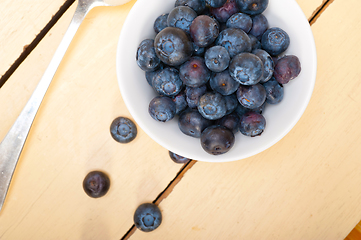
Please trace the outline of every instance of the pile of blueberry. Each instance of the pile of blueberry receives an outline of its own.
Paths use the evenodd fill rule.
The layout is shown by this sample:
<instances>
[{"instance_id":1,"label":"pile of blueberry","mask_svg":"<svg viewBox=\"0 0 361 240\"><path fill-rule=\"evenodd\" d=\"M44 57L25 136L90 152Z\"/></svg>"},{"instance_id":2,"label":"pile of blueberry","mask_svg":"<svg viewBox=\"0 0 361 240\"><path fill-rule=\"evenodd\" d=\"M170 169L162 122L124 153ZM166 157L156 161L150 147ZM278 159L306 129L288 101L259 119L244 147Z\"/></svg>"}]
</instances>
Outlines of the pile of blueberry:
<instances>
[{"instance_id":1,"label":"pile of blueberry","mask_svg":"<svg viewBox=\"0 0 361 240\"><path fill-rule=\"evenodd\" d=\"M169 121L177 116L179 128L183 133L192 137L199 138L203 149L210 154L217 155L228 152L234 144L235 138L234 134L240 132L244 135L252 137L261 135L266 125L266 120L262 114L266 104L276 104L282 101L284 93L284 85L299 75L301 67L298 57L284 53L290 45L290 37L283 29L276 27L270 28L267 18L262 14L268 5L268 0L176 0L174 8L168 13L164 13L154 20L155 39L144 39L139 45L136 56L136 61L139 67L145 71L145 76L149 84L158 94L149 104L149 115L160 123Z\"/></svg>"}]
</instances>

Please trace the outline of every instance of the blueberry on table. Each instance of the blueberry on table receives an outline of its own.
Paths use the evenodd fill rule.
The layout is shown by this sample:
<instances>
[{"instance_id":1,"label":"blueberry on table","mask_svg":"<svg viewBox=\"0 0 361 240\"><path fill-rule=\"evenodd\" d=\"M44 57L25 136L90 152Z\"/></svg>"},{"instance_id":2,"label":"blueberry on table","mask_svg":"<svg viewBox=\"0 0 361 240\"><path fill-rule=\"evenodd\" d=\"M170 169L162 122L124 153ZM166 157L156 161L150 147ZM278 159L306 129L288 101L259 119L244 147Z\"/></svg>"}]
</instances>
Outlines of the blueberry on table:
<instances>
[{"instance_id":1,"label":"blueberry on table","mask_svg":"<svg viewBox=\"0 0 361 240\"><path fill-rule=\"evenodd\" d=\"M257 83L261 80L263 76L264 68L262 61L257 55L250 53L241 53L237 55L231 60L229 67L229 72L233 79L244 85L253 85Z\"/></svg>"},{"instance_id":2,"label":"blueberry on table","mask_svg":"<svg viewBox=\"0 0 361 240\"><path fill-rule=\"evenodd\" d=\"M180 114L178 121L178 125L181 132L187 135L193 137L198 138L200 137L203 130L212 124L212 121L209 120L204 118L196 109L191 109L185 111Z\"/></svg>"},{"instance_id":3,"label":"blueberry on table","mask_svg":"<svg viewBox=\"0 0 361 240\"><path fill-rule=\"evenodd\" d=\"M228 68L230 60L230 56L226 48L222 46L213 46L206 50L205 54L204 55L204 60L207 67L209 69L214 72L221 72Z\"/></svg>"},{"instance_id":4,"label":"blueberry on table","mask_svg":"<svg viewBox=\"0 0 361 240\"><path fill-rule=\"evenodd\" d=\"M269 81L263 84L264 87L266 91L266 102L270 104L276 104L282 101L283 100L284 92L283 86L278 81L277 82L273 76Z\"/></svg>"},{"instance_id":5,"label":"blueberry on table","mask_svg":"<svg viewBox=\"0 0 361 240\"><path fill-rule=\"evenodd\" d=\"M153 25L153 30L154 28L155 33L158 33L165 28L168 27L168 22L167 24L168 15L170 14L166 13L165 14L161 14L161 15L157 17Z\"/></svg>"},{"instance_id":6,"label":"blueberry on table","mask_svg":"<svg viewBox=\"0 0 361 240\"><path fill-rule=\"evenodd\" d=\"M277 27L272 27L274 28L270 28L266 31L264 33L262 36L261 41L262 48L270 54L270 55L275 56L279 55L285 51L289 47L290 41L289 35L282 29Z\"/></svg>"},{"instance_id":7,"label":"blueberry on table","mask_svg":"<svg viewBox=\"0 0 361 240\"><path fill-rule=\"evenodd\" d=\"M198 104L198 110L201 115L205 118L210 120L214 120L218 119L222 117L226 114L227 110L226 100L225 99L220 93L216 92L208 92L206 93L200 97Z\"/></svg>"},{"instance_id":8,"label":"blueberry on table","mask_svg":"<svg viewBox=\"0 0 361 240\"><path fill-rule=\"evenodd\" d=\"M185 6L179 6L172 9L169 14L167 21L168 26L172 27L176 27L181 29L187 33L189 33L189 29L192 22L197 16L197 14L192 8Z\"/></svg>"},{"instance_id":9,"label":"blueberry on table","mask_svg":"<svg viewBox=\"0 0 361 240\"><path fill-rule=\"evenodd\" d=\"M215 41L215 45L217 45L225 47L229 53L230 57L232 58L238 54L244 52L250 52L252 49L250 38L248 36L243 30L235 28L226 28L226 29L220 32L219 35Z\"/></svg>"},{"instance_id":10,"label":"blueberry on table","mask_svg":"<svg viewBox=\"0 0 361 240\"><path fill-rule=\"evenodd\" d=\"M128 118L124 117L116 117L112 122L110 128L110 132L113 139L120 143L128 143L135 139L137 135L137 128L133 121Z\"/></svg>"},{"instance_id":11,"label":"blueberry on table","mask_svg":"<svg viewBox=\"0 0 361 240\"><path fill-rule=\"evenodd\" d=\"M260 58L263 64L264 68L263 76L260 81L262 83L266 82L272 77L274 70L274 62L272 58L265 50L260 49L256 49L251 52Z\"/></svg>"},{"instance_id":12,"label":"blueberry on table","mask_svg":"<svg viewBox=\"0 0 361 240\"><path fill-rule=\"evenodd\" d=\"M237 28L241 29L247 33L251 30L253 24L252 22L252 18L248 15L244 13L238 12L229 17L226 23L226 26L229 28Z\"/></svg>"},{"instance_id":13,"label":"blueberry on table","mask_svg":"<svg viewBox=\"0 0 361 240\"><path fill-rule=\"evenodd\" d=\"M213 16L221 23L225 23L229 17L238 12L238 8L236 4L235 0L227 0L227 2L220 7L216 8L211 8L210 11Z\"/></svg>"},{"instance_id":14,"label":"blueberry on table","mask_svg":"<svg viewBox=\"0 0 361 240\"><path fill-rule=\"evenodd\" d=\"M206 4L205 0L176 0L175 5L175 7L180 6L187 6L191 8L199 14L203 12L206 8Z\"/></svg>"},{"instance_id":15,"label":"blueberry on table","mask_svg":"<svg viewBox=\"0 0 361 240\"><path fill-rule=\"evenodd\" d=\"M259 40L261 40L262 36L267 29L269 28L269 24L267 19L263 14L259 14L259 15L252 16L252 27L248 34L250 34L254 36Z\"/></svg>"},{"instance_id":16,"label":"blueberry on table","mask_svg":"<svg viewBox=\"0 0 361 240\"><path fill-rule=\"evenodd\" d=\"M218 92L223 95L229 95L237 91L238 88L240 84L239 82L234 80L230 75L228 70L225 70L225 71L218 73L214 74L211 78L209 83L210 83L211 88L215 91Z\"/></svg>"},{"instance_id":17,"label":"blueberry on table","mask_svg":"<svg viewBox=\"0 0 361 240\"><path fill-rule=\"evenodd\" d=\"M169 151L169 155L172 160L176 163L182 164L186 163L190 161L190 159L177 154L173 152Z\"/></svg>"},{"instance_id":18,"label":"blueberry on table","mask_svg":"<svg viewBox=\"0 0 361 240\"><path fill-rule=\"evenodd\" d=\"M163 69L156 72L152 79L152 85L155 91L160 95L169 96L171 97L176 95L181 91L183 87L183 83L179 76L179 73L177 69L169 67Z\"/></svg>"},{"instance_id":19,"label":"blueberry on table","mask_svg":"<svg viewBox=\"0 0 361 240\"><path fill-rule=\"evenodd\" d=\"M188 86L185 88L186 100L189 107L190 108L196 108L198 105L199 99L202 95L206 93L207 89L207 85L203 85L199 87L188 87Z\"/></svg>"},{"instance_id":20,"label":"blueberry on table","mask_svg":"<svg viewBox=\"0 0 361 240\"><path fill-rule=\"evenodd\" d=\"M253 137L261 135L265 129L266 123L266 121L264 117L259 113L255 113L257 112L249 111L251 112L246 112L241 118L239 128L240 131L243 135Z\"/></svg>"},{"instance_id":21,"label":"blueberry on table","mask_svg":"<svg viewBox=\"0 0 361 240\"><path fill-rule=\"evenodd\" d=\"M297 77L301 71L301 64L297 56L291 55L287 55L279 59L278 59L274 72L274 76L277 81L282 84L285 84Z\"/></svg>"},{"instance_id":22,"label":"blueberry on table","mask_svg":"<svg viewBox=\"0 0 361 240\"><path fill-rule=\"evenodd\" d=\"M219 32L219 26L215 19L209 16L205 15L200 15L195 18L190 26L190 34L193 41L197 46L202 47L207 47L211 45L215 40L218 36Z\"/></svg>"},{"instance_id":23,"label":"blueberry on table","mask_svg":"<svg viewBox=\"0 0 361 240\"><path fill-rule=\"evenodd\" d=\"M184 31L178 28L174 27L166 27L161 31L157 34L154 40L154 45L155 51L159 59L164 63L171 66L176 66L180 65L186 61L191 57L193 51L192 44L188 37Z\"/></svg>"},{"instance_id":24,"label":"blueberry on table","mask_svg":"<svg viewBox=\"0 0 361 240\"><path fill-rule=\"evenodd\" d=\"M90 197L94 198L98 198L104 196L108 191L110 187L110 180L108 176L103 172L99 171L92 171L87 174L83 181L83 188L86 194Z\"/></svg>"},{"instance_id":25,"label":"blueberry on table","mask_svg":"<svg viewBox=\"0 0 361 240\"><path fill-rule=\"evenodd\" d=\"M216 8L223 6L227 1L228 0L205 0L207 4L211 7Z\"/></svg>"},{"instance_id":26,"label":"blueberry on table","mask_svg":"<svg viewBox=\"0 0 361 240\"><path fill-rule=\"evenodd\" d=\"M155 96L151 101L149 105L148 111L151 117L157 121L162 122L166 122L174 118L174 117L176 113L176 105L171 98L164 96Z\"/></svg>"},{"instance_id":27,"label":"blueberry on table","mask_svg":"<svg viewBox=\"0 0 361 240\"><path fill-rule=\"evenodd\" d=\"M266 98L266 91L262 84L257 83L259 84L249 85L251 86L240 85L240 86L237 91L237 98L240 104L246 108L250 109L254 109L260 107L265 102Z\"/></svg>"},{"instance_id":28,"label":"blueberry on table","mask_svg":"<svg viewBox=\"0 0 361 240\"><path fill-rule=\"evenodd\" d=\"M204 150L208 153L214 155L218 155L223 154L229 151L233 146L235 141L235 137L232 131L229 129L223 126L217 125L212 125L204 130L201 135L201 145Z\"/></svg>"},{"instance_id":29,"label":"blueberry on table","mask_svg":"<svg viewBox=\"0 0 361 240\"><path fill-rule=\"evenodd\" d=\"M263 12L264 12L268 5L269 1L270 0L236 0L237 5L240 11L247 14L251 15L255 15L260 14Z\"/></svg>"},{"instance_id":30,"label":"blueberry on table","mask_svg":"<svg viewBox=\"0 0 361 240\"><path fill-rule=\"evenodd\" d=\"M207 82L209 81L211 74L210 70L207 67L203 58L198 56L194 56L180 66L179 72L179 76L182 81L186 86L193 87L199 87L203 85Z\"/></svg>"},{"instance_id":31,"label":"blueberry on table","mask_svg":"<svg viewBox=\"0 0 361 240\"><path fill-rule=\"evenodd\" d=\"M133 217L135 226L142 231L147 232L153 231L154 230L159 227L162 221L162 215L160 210L158 206L152 203L144 203L140 205L139 205L135 212Z\"/></svg>"},{"instance_id":32,"label":"blueberry on table","mask_svg":"<svg viewBox=\"0 0 361 240\"><path fill-rule=\"evenodd\" d=\"M144 71L151 71L156 69L160 63L160 60L157 55L154 48L154 40L152 39L145 39L139 44L136 55L136 61L139 67Z\"/></svg>"}]
</instances>

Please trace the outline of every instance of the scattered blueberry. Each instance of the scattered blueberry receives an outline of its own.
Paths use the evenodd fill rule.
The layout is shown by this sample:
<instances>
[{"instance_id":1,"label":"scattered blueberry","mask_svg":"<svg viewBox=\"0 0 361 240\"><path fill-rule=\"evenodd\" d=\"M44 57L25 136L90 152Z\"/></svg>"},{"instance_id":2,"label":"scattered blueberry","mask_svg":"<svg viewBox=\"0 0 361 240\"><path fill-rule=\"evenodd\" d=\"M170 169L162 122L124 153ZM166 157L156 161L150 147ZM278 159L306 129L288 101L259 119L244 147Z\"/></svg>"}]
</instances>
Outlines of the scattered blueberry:
<instances>
[{"instance_id":1,"label":"scattered blueberry","mask_svg":"<svg viewBox=\"0 0 361 240\"><path fill-rule=\"evenodd\" d=\"M260 81L262 83L266 82L272 77L274 70L274 63L272 57L264 50L260 49L256 49L251 52L260 58L263 64L264 68L263 76L262 77Z\"/></svg>"},{"instance_id":2,"label":"scattered blueberry","mask_svg":"<svg viewBox=\"0 0 361 240\"><path fill-rule=\"evenodd\" d=\"M215 42L216 45L222 46L226 48L229 53L231 58L232 58L238 54L244 52L250 52L252 48L250 39L246 33L243 30L235 28L228 28L220 32L218 37Z\"/></svg>"},{"instance_id":3,"label":"scattered blueberry","mask_svg":"<svg viewBox=\"0 0 361 240\"><path fill-rule=\"evenodd\" d=\"M162 221L162 215L160 210L158 206L152 203L143 203L137 208L134 214L134 223L137 228L144 232L149 232L154 230L159 227Z\"/></svg>"},{"instance_id":4,"label":"scattered blueberry","mask_svg":"<svg viewBox=\"0 0 361 240\"><path fill-rule=\"evenodd\" d=\"M191 57L193 51L192 44L184 31L178 28L174 27L166 27L156 35L154 42L155 51L159 59L166 64L172 66L176 66L180 65L186 61Z\"/></svg>"},{"instance_id":5,"label":"scattered blueberry","mask_svg":"<svg viewBox=\"0 0 361 240\"><path fill-rule=\"evenodd\" d=\"M199 87L189 87L187 86L185 90L186 98L186 100L188 104L189 108L197 108L199 100L199 99L202 95L206 93L207 89L206 85L203 85Z\"/></svg>"},{"instance_id":6,"label":"scattered blueberry","mask_svg":"<svg viewBox=\"0 0 361 240\"><path fill-rule=\"evenodd\" d=\"M297 56L291 55L286 55L278 60L274 71L274 76L277 81L282 84L286 84L287 83L291 80L297 77L301 71L301 64Z\"/></svg>"},{"instance_id":7,"label":"scattered blueberry","mask_svg":"<svg viewBox=\"0 0 361 240\"><path fill-rule=\"evenodd\" d=\"M262 134L264 130L266 125L266 121L263 115L262 114L251 111L249 111L244 114L241 118L239 128L240 132L244 135L252 137L258 136Z\"/></svg>"},{"instance_id":8,"label":"scattered blueberry","mask_svg":"<svg viewBox=\"0 0 361 240\"><path fill-rule=\"evenodd\" d=\"M120 143L128 143L135 139L137 135L137 128L133 121L128 118L124 117L116 117L112 122L110 128L110 132L113 139Z\"/></svg>"},{"instance_id":9,"label":"scattered blueberry","mask_svg":"<svg viewBox=\"0 0 361 240\"><path fill-rule=\"evenodd\" d=\"M266 93L265 88L260 83L248 86L244 85L240 85L240 86L237 91L237 98L241 105L249 109L254 109L259 107L265 102L266 98Z\"/></svg>"},{"instance_id":10,"label":"scattered blueberry","mask_svg":"<svg viewBox=\"0 0 361 240\"><path fill-rule=\"evenodd\" d=\"M216 8L223 6L227 1L228 0L205 0L207 4L211 7Z\"/></svg>"},{"instance_id":11,"label":"scattered blueberry","mask_svg":"<svg viewBox=\"0 0 361 240\"><path fill-rule=\"evenodd\" d=\"M252 27L249 33L250 34L254 36L259 40L261 40L262 36L267 29L269 28L269 24L267 19L263 14L259 14L259 15L252 16Z\"/></svg>"},{"instance_id":12,"label":"scattered blueberry","mask_svg":"<svg viewBox=\"0 0 361 240\"><path fill-rule=\"evenodd\" d=\"M193 41L197 46L202 47L207 47L211 45L215 40L218 36L219 32L219 26L215 19L209 16L205 15L200 15L195 18L190 26L190 34Z\"/></svg>"},{"instance_id":13,"label":"scattered blueberry","mask_svg":"<svg viewBox=\"0 0 361 240\"><path fill-rule=\"evenodd\" d=\"M255 15L260 14L267 8L269 0L236 0L237 5L241 12L251 15Z\"/></svg>"},{"instance_id":14,"label":"scattered blueberry","mask_svg":"<svg viewBox=\"0 0 361 240\"><path fill-rule=\"evenodd\" d=\"M169 155L170 157L175 163L184 164L190 161L191 159L184 157L173 152L169 151Z\"/></svg>"},{"instance_id":15,"label":"scattered blueberry","mask_svg":"<svg viewBox=\"0 0 361 240\"><path fill-rule=\"evenodd\" d=\"M173 8L170 12L167 21L169 27L176 27L181 29L187 33L189 33L190 26L193 20L197 17L197 13L191 8L186 6L180 6Z\"/></svg>"},{"instance_id":16,"label":"scattered blueberry","mask_svg":"<svg viewBox=\"0 0 361 240\"><path fill-rule=\"evenodd\" d=\"M230 60L230 56L227 50L227 49L222 46L214 46L212 47L207 49L204 56L205 63L208 68L209 69L214 72L221 72L228 68L228 67Z\"/></svg>"},{"instance_id":17,"label":"scattered blueberry","mask_svg":"<svg viewBox=\"0 0 361 240\"><path fill-rule=\"evenodd\" d=\"M263 84L264 87L266 91L266 102L270 104L276 104L282 101L284 94L284 90L282 84L280 84L273 76L269 81Z\"/></svg>"},{"instance_id":18,"label":"scattered blueberry","mask_svg":"<svg viewBox=\"0 0 361 240\"><path fill-rule=\"evenodd\" d=\"M174 118L176 111L176 104L173 102L171 98L164 96L157 96L151 100L148 110L152 118L160 122L166 122Z\"/></svg>"},{"instance_id":19,"label":"scattered blueberry","mask_svg":"<svg viewBox=\"0 0 361 240\"><path fill-rule=\"evenodd\" d=\"M227 2L220 7L216 8L211 8L210 11L211 13L216 19L218 21L221 23L225 23L228 19L229 17L238 12L238 8L236 4L235 0L227 0Z\"/></svg>"},{"instance_id":20,"label":"scattered blueberry","mask_svg":"<svg viewBox=\"0 0 361 240\"><path fill-rule=\"evenodd\" d=\"M210 120L206 119L195 109L191 109L185 111L180 114L178 121L178 125L180 130L185 134L192 137L199 138L200 138L202 131L213 123Z\"/></svg>"},{"instance_id":21,"label":"scattered blueberry","mask_svg":"<svg viewBox=\"0 0 361 240\"><path fill-rule=\"evenodd\" d=\"M212 125L204 130L201 135L201 145L204 150L208 153L214 155L218 155L223 154L229 151L233 146L235 141L235 137L232 131L229 129L223 126L217 125Z\"/></svg>"},{"instance_id":22,"label":"scattered blueberry","mask_svg":"<svg viewBox=\"0 0 361 240\"><path fill-rule=\"evenodd\" d=\"M211 77L210 81L210 85L213 90L218 92L223 95L229 95L235 92L238 88L240 84L239 82L234 80L230 75L228 70L225 70L225 71L218 73L215 74Z\"/></svg>"},{"instance_id":23,"label":"scattered blueberry","mask_svg":"<svg viewBox=\"0 0 361 240\"><path fill-rule=\"evenodd\" d=\"M183 81L184 85L191 87L199 87L203 85L210 80L211 73L205 64L204 60L205 59L197 56L193 56L195 57L192 57L186 62L180 66L179 75L180 79Z\"/></svg>"},{"instance_id":24,"label":"scattered blueberry","mask_svg":"<svg viewBox=\"0 0 361 240\"><path fill-rule=\"evenodd\" d=\"M214 120L218 119L222 117L226 114L227 108L226 102L224 98L220 93L214 92L208 92L206 93L200 97L198 104L198 110L203 117L210 120Z\"/></svg>"},{"instance_id":25,"label":"scattered blueberry","mask_svg":"<svg viewBox=\"0 0 361 240\"><path fill-rule=\"evenodd\" d=\"M191 8L195 11L198 13L196 14L201 14L206 8L206 4L205 0L176 0L175 5L175 7L180 6L187 6Z\"/></svg>"},{"instance_id":26,"label":"scattered blueberry","mask_svg":"<svg viewBox=\"0 0 361 240\"><path fill-rule=\"evenodd\" d=\"M156 69L160 63L160 59L157 56L154 47L154 40L152 39L144 39L140 44L137 50L136 59L138 66L144 71L151 71Z\"/></svg>"},{"instance_id":27,"label":"scattered blueberry","mask_svg":"<svg viewBox=\"0 0 361 240\"><path fill-rule=\"evenodd\" d=\"M87 174L83 181L83 188L86 194L90 197L94 198L98 198L104 196L108 191L110 187L110 180L108 176L104 172L98 171L92 171Z\"/></svg>"},{"instance_id":28,"label":"scattered blueberry","mask_svg":"<svg viewBox=\"0 0 361 240\"><path fill-rule=\"evenodd\" d=\"M284 52L288 47L290 43L290 39L288 34L283 30L282 29L277 27L272 27L274 28L270 28L262 35L261 44L263 49L267 51L270 55L275 56L276 56Z\"/></svg>"},{"instance_id":29,"label":"scattered blueberry","mask_svg":"<svg viewBox=\"0 0 361 240\"><path fill-rule=\"evenodd\" d=\"M232 78L244 85L250 85L257 84L262 78L264 70L264 67L262 62L260 58L254 54L250 53L240 53L233 58L230 63L229 70L230 74Z\"/></svg>"},{"instance_id":30,"label":"scattered blueberry","mask_svg":"<svg viewBox=\"0 0 361 240\"><path fill-rule=\"evenodd\" d=\"M167 24L168 15L170 14L166 13L164 14L163 14L157 17L157 18L154 23L153 28L156 34L157 33L158 33L165 28L168 27L168 22Z\"/></svg>"},{"instance_id":31,"label":"scattered blueberry","mask_svg":"<svg viewBox=\"0 0 361 240\"><path fill-rule=\"evenodd\" d=\"M252 22L252 18L248 15L244 13L239 12L234 14L227 20L226 25L229 28L238 28L243 30L244 32L248 33L251 29L253 24Z\"/></svg>"}]
</instances>

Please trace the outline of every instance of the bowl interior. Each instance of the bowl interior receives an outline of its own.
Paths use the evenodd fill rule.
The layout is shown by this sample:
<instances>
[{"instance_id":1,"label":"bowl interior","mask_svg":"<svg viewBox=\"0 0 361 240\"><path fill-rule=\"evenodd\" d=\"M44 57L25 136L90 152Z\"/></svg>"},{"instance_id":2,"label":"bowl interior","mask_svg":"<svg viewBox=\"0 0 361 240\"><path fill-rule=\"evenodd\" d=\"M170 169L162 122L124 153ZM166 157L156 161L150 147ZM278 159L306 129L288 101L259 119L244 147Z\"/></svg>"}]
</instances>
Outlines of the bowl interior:
<instances>
[{"instance_id":1,"label":"bowl interior","mask_svg":"<svg viewBox=\"0 0 361 240\"><path fill-rule=\"evenodd\" d=\"M135 59L137 49L140 42L147 38L155 38L153 27L154 20L160 15L169 12L174 6L175 0L138 0L133 7L127 17L120 35L117 51L116 65L119 87L124 101L136 123L153 139L165 148L182 156L201 161L214 162L222 162L238 160L252 156L270 147L287 134L294 126L300 118L307 106L312 94L316 77L316 49L311 29L307 20L297 3L293 0L270 0L269 5L264 14L268 20L270 27L279 27L283 29L289 34L291 42L286 54L294 54L300 59L302 70L299 76L284 86L284 99L278 105L267 105L263 114L266 119L266 128L261 136L251 138L244 136L240 133L236 133L236 142L232 149L225 154L217 156L210 155L203 150L199 139L186 136L179 130L177 118L165 123L161 123L152 119L148 112L148 104L156 94L146 81L144 72L138 66Z\"/></svg>"}]
</instances>

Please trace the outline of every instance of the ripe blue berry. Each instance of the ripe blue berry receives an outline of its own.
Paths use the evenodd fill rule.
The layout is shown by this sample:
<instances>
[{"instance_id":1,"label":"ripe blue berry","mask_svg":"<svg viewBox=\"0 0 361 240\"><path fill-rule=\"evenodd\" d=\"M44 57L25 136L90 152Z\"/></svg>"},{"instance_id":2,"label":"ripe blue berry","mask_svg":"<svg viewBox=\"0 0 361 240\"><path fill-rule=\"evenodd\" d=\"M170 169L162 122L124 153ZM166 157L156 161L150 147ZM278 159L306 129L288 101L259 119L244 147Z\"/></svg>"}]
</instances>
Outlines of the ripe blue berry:
<instances>
[{"instance_id":1,"label":"ripe blue berry","mask_svg":"<svg viewBox=\"0 0 361 240\"><path fill-rule=\"evenodd\" d=\"M193 41L197 46L202 47L207 47L211 45L215 40L217 37L219 33L219 26L215 19L209 16L205 15L200 15L195 18L190 26L190 34Z\"/></svg>"},{"instance_id":2,"label":"ripe blue berry","mask_svg":"<svg viewBox=\"0 0 361 240\"><path fill-rule=\"evenodd\" d=\"M182 81L183 81L184 85L191 87L199 87L203 85L210 80L211 73L205 64L204 60L205 59L197 56L193 56L195 57L191 57L188 61L181 65L179 72L179 76Z\"/></svg>"},{"instance_id":3,"label":"ripe blue berry","mask_svg":"<svg viewBox=\"0 0 361 240\"><path fill-rule=\"evenodd\" d=\"M246 112L241 118L239 128L240 132L244 135L252 137L258 136L262 134L265 129L266 123L266 122L265 118L260 114L255 112L249 111L251 112Z\"/></svg>"},{"instance_id":4,"label":"ripe blue berry","mask_svg":"<svg viewBox=\"0 0 361 240\"><path fill-rule=\"evenodd\" d=\"M162 221L162 215L160 210L158 206L152 203L144 203L139 206L138 207L135 212L133 217L135 226L142 231L147 232L153 231L154 230L159 227Z\"/></svg>"},{"instance_id":5,"label":"ripe blue berry","mask_svg":"<svg viewBox=\"0 0 361 240\"><path fill-rule=\"evenodd\" d=\"M227 50L227 49L222 46L213 46L206 51L204 57L205 63L208 68L209 69L214 72L221 72L228 68L230 60L230 56Z\"/></svg>"},{"instance_id":6,"label":"ripe blue berry","mask_svg":"<svg viewBox=\"0 0 361 240\"><path fill-rule=\"evenodd\" d=\"M174 68L168 67L156 72L152 79L152 85L155 91L160 95L169 96L171 97L176 95L181 91L183 87L183 83L179 76L179 74L178 70Z\"/></svg>"},{"instance_id":7,"label":"ripe blue berry","mask_svg":"<svg viewBox=\"0 0 361 240\"><path fill-rule=\"evenodd\" d=\"M242 30L237 28L227 28L221 32L215 42L216 45L222 46L226 48L229 53L230 57L232 58L238 54L244 52L250 52L252 48L250 39L246 33Z\"/></svg>"},{"instance_id":8,"label":"ripe blue berry","mask_svg":"<svg viewBox=\"0 0 361 240\"><path fill-rule=\"evenodd\" d=\"M170 157L175 163L184 164L190 161L190 159L177 154L173 152L169 151L169 155Z\"/></svg>"},{"instance_id":9,"label":"ripe blue berry","mask_svg":"<svg viewBox=\"0 0 361 240\"><path fill-rule=\"evenodd\" d=\"M276 78L273 77L267 82L263 84L264 87L266 91L266 102L270 104L276 104L282 101L284 94L284 90L282 84L281 84L274 79Z\"/></svg>"},{"instance_id":10,"label":"ripe blue berry","mask_svg":"<svg viewBox=\"0 0 361 240\"><path fill-rule=\"evenodd\" d=\"M241 105L249 109L254 109L260 107L265 102L266 98L266 93L265 89L262 84L257 83L259 84L249 85L251 86L240 85L239 89L237 91L237 98Z\"/></svg>"},{"instance_id":11,"label":"ripe blue berry","mask_svg":"<svg viewBox=\"0 0 361 240\"><path fill-rule=\"evenodd\" d=\"M168 27L168 22L167 24L168 15L170 14L166 13L164 14L163 14L159 16L158 16L153 25L153 30L154 28L155 33L158 33L165 28Z\"/></svg>"},{"instance_id":12,"label":"ripe blue berry","mask_svg":"<svg viewBox=\"0 0 361 240\"><path fill-rule=\"evenodd\" d=\"M262 78L264 70L264 67L262 62L260 58L254 54L250 53L241 53L237 55L231 60L231 62L229 68L230 76L231 74L232 78L244 85L252 85L258 83Z\"/></svg>"},{"instance_id":13,"label":"ripe blue berry","mask_svg":"<svg viewBox=\"0 0 361 240\"><path fill-rule=\"evenodd\" d=\"M90 197L94 198L98 198L104 196L108 191L110 187L110 180L108 176L103 172L99 171L93 171L88 173L84 179L83 184L83 188L86 194Z\"/></svg>"},{"instance_id":14,"label":"ripe blue berry","mask_svg":"<svg viewBox=\"0 0 361 240\"><path fill-rule=\"evenodd\" d=\"M233 146L235 141L235 137L232 131L229 129L223 126L217 125L212 125L204 130L202 133L201 138L201 145L204 150L208 153L214 155L218 155L223 154L229 151Z\"/></svg>"},{"instance_id":15,"label":"ripe blue berry","mask_svg":"<svg viewBox=\"0 0 361 240\"><path fill-rule=\"evenodd\" d=\"M178 122L179 129L185 134L192 137L198 138L200 137L203 130L212 124L211 120L206 119L195 109L191 109L185 111L180 114Z\"/></svg>"},{"instance_id":16,"label":"ripe blue berry","mask_svg":"<svg viewBox=\"0 0 361 240\"><path fill-rule=\"evenodd\" d=\"M277 81L282 84L286 84L287 83L291 80L297 77L301 71L301 65L299 60L297 56L291 55L287 55L279 59L278 59L274 72L274 76Z\"/></svg>"},{"instance_id":17,"label":"ripe blue berry","mask_svg":"<svg viewBox=\"0 0 361 240\"><path fill-rule=\"evenodd\" d=\"M269 1L270 0L236 0L237 5L241 12L251 15L255 15L260 14L263 12L264 12L268 5Z\"/></svg>"},{"instance_id":18,"label":"ripe blue berry","mask_svg":"<svg viewBox=\"0 0 361 240\"><path fill-rule=\"evenodd\" d=\"M164 96L158 96L154 98L150 102L149 106L148 111L151 117L156 120L160 122L166 122L174 118L176 111L176 105L172 100L171 98Z\"/></svg>"},{"instance_id":19,"label":"ripe blue berry","mask_svg":"<svg viewBox=\"0 0 361 240\"><path fill-rule=\"evenodd\" d=\"M128 118L124 117L116 117L112 122L110 128L110 132L113 139L120 143L128 143L135 139L137 135L137 128L133 121Z\"/></svg>"},{"instance_id":20,"label":"ripe blue berry","mask_svg":"<svg viewBox=\"0 0 361 240\"><path fill-rule=\"evenodd\" d=\"M224 98L220 93L216 92L208 92L201 96L198 103L198 110L201 115L205 118L210 120L214 120L218 119L222 117L226 114L227 110L226 100Z\"/></svg>"},{"instance_id":21,"label":"ripe blue berry","mask_svg":"<svg viewBox=\"0 0 361 240\"><path fill-rule=\"evenodd\" d=\"M289 47L290 41L289 35L283 30L282 29L277 27L272 27L274 28L269 28L262 36L261 42L262 48L270 54L270 55L275 56L279 55L282 53Z\"/></svg>"},{"instance_id":22,"label":"ripe blue berry","mask_svg":"<svg viewBox=\"0 0 361 240\"><path fill-rule=\"evenodd\" d=\"M154 40L152 39L144 39L140 44L137 50L136 59L136 61L139 67L144 71L151 71L156 69L160 63L160 60L156 54L154 47Z\"/></svg>"},{"instance_id":23,"label":"ripe blue berry","mask_svg":"<svg viewBox=\"0 0 361 240\"><path fill-rule=\"evenodd\" d=\"M197 13L191 8L186 6L179 6L172 9L169 14L167 21L168 26L172 27L176 27L181 29L187 33L189 33L190 26L193 20L197 17Z\"/></svg>"}]
</instances>

